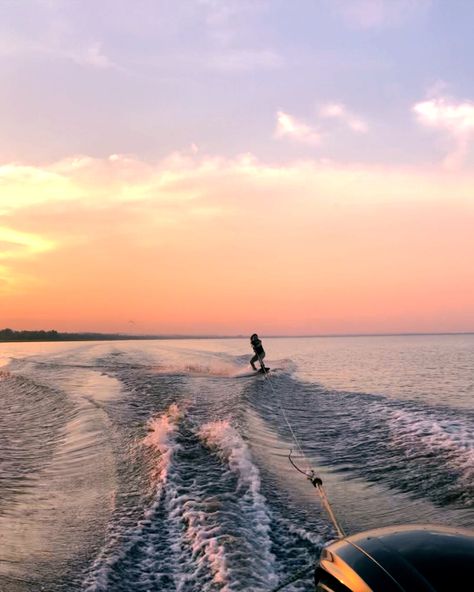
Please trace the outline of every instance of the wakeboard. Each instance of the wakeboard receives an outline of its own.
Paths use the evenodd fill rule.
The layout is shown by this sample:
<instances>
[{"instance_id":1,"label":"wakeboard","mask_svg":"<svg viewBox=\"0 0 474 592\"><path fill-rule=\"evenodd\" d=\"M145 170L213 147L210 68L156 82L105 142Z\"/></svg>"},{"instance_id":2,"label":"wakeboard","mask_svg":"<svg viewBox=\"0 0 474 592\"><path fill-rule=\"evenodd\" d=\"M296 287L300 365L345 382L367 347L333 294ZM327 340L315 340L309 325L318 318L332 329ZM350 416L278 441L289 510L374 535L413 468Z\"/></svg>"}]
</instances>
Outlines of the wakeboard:
<instances>
[{"instance_id":1,"label":"wakeboard","mask_svg":"<svg viewBox=\"0 0 474 592\"><path fill-rule=\"evenodd\" d=\"M264 370L263 369L253 370L247 373L239 373L233 376L233 378L246 378L258 375L263 374L269 373L270 369L270 368L266 367L264 372Z\"/></svg>"}]
</instances>

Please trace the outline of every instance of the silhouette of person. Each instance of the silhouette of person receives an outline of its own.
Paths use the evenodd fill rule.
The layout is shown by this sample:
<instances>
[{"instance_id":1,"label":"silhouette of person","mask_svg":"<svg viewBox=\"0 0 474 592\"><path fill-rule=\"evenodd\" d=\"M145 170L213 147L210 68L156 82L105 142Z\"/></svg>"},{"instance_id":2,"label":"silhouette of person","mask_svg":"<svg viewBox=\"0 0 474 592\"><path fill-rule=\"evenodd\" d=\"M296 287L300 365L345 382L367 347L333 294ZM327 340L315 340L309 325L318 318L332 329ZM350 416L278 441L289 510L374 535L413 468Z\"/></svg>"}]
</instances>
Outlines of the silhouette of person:
<instances>
[{"instance_id":1,"label":"silhouette of person","mask_svg":"<svg viewBox=\"0 0 474 592\"><path fill-rule=\"evenodd\" d=\"M265 367L263 361L265 356L265 352L261 341L255 332L250 338L250 342L252 346L255 355L254 355L250 361L251 367L252 365L253 370L257 370L255 364L258 360L260 363L260 365L263 371L265 371Z\"/></svg>"}]
</instances>

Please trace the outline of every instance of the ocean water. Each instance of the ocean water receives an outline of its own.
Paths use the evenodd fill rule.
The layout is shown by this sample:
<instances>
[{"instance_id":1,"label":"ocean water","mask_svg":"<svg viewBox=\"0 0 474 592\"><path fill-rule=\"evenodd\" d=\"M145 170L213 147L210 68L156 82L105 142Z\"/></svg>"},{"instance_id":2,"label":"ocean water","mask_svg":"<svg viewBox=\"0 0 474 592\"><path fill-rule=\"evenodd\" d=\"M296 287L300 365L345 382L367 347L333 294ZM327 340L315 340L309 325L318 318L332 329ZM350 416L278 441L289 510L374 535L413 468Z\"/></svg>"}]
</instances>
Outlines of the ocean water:
<instances>
[{"instance_id":1,"label":"ocean water","mask_svg":"<svg viewBox=\"0 0 474 592\"><path fill-rule=\"evenodd\" d=\"M0 344L0 590L11 592L268 591L313 563L323 546L337 537L336 530L310 482L290 465L287 454L293 449L295 463L302 468L312 467L322 479L335 516L347 535L380 526L420 522L474 528L474 335L264 339L269 376L249 374L250 345L247 339L130 341L78 343ZM310 574L284 589L295 592L312 589Z\"/></svg>"}]
</instances>

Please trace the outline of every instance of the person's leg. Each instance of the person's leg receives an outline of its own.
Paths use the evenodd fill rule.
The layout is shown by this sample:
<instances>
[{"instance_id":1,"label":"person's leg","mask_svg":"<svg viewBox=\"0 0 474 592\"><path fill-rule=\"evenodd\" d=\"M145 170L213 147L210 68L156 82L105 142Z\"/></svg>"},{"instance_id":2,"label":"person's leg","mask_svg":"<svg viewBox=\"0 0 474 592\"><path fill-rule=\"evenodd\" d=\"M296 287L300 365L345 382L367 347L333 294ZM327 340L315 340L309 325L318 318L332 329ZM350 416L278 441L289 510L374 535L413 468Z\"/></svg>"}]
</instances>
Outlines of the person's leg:
<instances>
[{"instance_id":1,"label":"person's leg","mask_svg":"<svg viewBox=\"0 0 474 592\"><path fill-rule=\"evenodd\" d=\"M253 369L256 370L255 364L258 360L259 359L257 354L255 354L250 361L250 363Z\"/></svg>"}]
</instances>

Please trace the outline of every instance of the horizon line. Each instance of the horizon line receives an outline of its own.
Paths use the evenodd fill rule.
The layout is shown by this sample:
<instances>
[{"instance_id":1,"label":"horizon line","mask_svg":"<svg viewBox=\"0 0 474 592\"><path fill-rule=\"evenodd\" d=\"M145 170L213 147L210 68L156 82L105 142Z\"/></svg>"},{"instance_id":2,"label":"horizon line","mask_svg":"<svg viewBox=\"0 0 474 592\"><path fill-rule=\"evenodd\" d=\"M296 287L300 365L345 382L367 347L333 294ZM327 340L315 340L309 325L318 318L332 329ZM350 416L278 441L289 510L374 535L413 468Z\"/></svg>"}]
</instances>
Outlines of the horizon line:
<instances>
[{"instance_id":1,"label":"horizon line","mask_svg":"<svg viewBox=\"0 0 474 592\"><path fill-rule=\"evenodd\" d=\"M159 340L172 339L245 339L249 337L245 334L234 334L230 335L216 334L180 334L176 333L164 334L158 334L144 333L140 334L120 333L105 333L94 331L80 331L74 332L64 331L57 331L59 339L54 339L54 341L62 341L61 337L70 337L81 336L87 340L87 336L91 336L89 340L100 340L101 337L108 338L112 337L130 340L151 340L155 339ZM404 332L360 333L333 333L311 334L259 334L264 338L319 338L350 337L381 337L414 336L438 336L461 335L474 335L474 330L466 331L438 331L418 332L414 331ZM0 339L0 342L27 341L42 341L39 339L30 339L16 339L6 340ZM39 332L44 330L12 330L15 332ZM53 341L48 338L47 341Z\"/></svg>"},{"instance_id":2,"label":"horizon line","mask_svg":"<svg viewBox=\"0 0 474 592\"><path fill-rule=\"evenodd\" d=\"M439 332L435 331L425 332L395 332L373 333L332 333L310 334L269 334L261 333L260 336L266 338L315 338L338 337L355 337L400 336L461 335L474 335L474 330L470 331L445 331ZM134 334L117 333L116 335L121 335L133 338L134 337L138 338L141 337L161 339L221 339L248 338L247 334L235 334L231 335L221 334Z\"/></svg>"}]
</instances>

